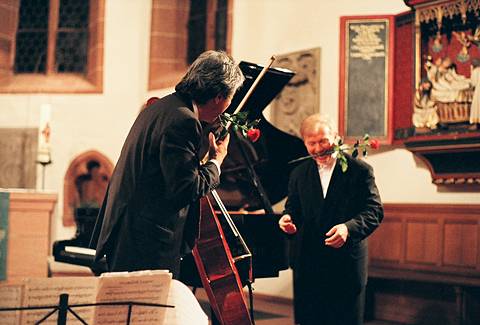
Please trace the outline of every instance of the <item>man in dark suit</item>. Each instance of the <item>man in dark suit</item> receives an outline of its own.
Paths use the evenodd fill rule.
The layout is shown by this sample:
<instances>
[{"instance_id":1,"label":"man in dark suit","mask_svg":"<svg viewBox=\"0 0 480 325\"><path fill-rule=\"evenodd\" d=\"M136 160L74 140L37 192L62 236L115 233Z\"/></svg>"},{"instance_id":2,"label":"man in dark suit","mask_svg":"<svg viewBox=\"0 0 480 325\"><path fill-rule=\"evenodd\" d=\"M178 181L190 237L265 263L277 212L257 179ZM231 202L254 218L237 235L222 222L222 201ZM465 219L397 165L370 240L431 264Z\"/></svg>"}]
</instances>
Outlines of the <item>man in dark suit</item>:
<instances>
[{"instance_id":1,"label":"man in dark suit","mask_svg":"<svg viewBox=\"0 0 480 325\"><path fill-rule=\"evenodd\" d=\"M212 134L208 134L208 161L202 165L201 147L203 127L201 122L211 123L228 107L235 92L244 80L243 74L233 59L223 52L207 51L199 56L192 64L183 78L175 87L175 92L152 103L139 114L126 139L113 174L98 217L97 224L90 247L96 247L96 263L105 256L109 271L130 271L150 269L168 269L178 279L181 256L192 248L198 231L199 213L199 200L219 184L220 166L227 153L229 138L217 142Z\"/></svg>"},{"instance_id":2,"label":"man in dark suit","mask_svg":"<svg viewBox=\"0 0 480 325\"><path fill-rule=\"evenodd\" d=\"M377 227L383 218L383 208L375 182L372 168L366 163L346 155L348 167L344 173L338 160L330 154L322 155L331 148L335 134L329 122L316 113L305 119L300 131L309 154L318 156L303 162L293 170L290 176L288 197L284 213L279 222L280 228L286 233L292 235L294 242L294 257L293 262L295 318L297 324L348 325L363 324L364 297L367 278L367 238Z\"/></svg>"}]
</instances>

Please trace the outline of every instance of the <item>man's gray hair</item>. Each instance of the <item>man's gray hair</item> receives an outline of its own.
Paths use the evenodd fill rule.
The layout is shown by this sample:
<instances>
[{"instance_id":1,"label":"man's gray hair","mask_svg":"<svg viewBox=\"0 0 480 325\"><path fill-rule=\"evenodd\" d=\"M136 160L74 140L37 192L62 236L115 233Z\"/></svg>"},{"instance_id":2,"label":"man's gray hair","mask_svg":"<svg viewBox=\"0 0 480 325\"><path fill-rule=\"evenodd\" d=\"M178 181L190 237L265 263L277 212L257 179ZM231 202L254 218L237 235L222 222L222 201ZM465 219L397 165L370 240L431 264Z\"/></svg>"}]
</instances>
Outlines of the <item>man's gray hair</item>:
<instances>
[{"instance_id":1,"label":"man's gray hair","mask_svg":"<svg viewBox=\"0 0 480 325\"><path fill-rule=\"evenodd\" d=\"M242 84L244 80L244 76L239 67L229 55L222 51L214 51L210 50L203 53L192 63L182 80L176 85L175 90L181 94L185 95L194 101L199 104L204 104L209 100L214 98L219 95L224 98L230 97Z\"/></svg>"},{"instance_id":2,"label":"man's gray hair","mask_svg":"<svg viewBox=\"0 0 480 325\"><path fill-rule=\"evenodd\" d=\"M333 124L329 118L317 113L309 116L302 121L300 129L300 133L303 139L308 135L316 134L321 128L326 127L329 129L331 134L335 134L336 130L334 129Z\"/></svg>"}]
</instances>

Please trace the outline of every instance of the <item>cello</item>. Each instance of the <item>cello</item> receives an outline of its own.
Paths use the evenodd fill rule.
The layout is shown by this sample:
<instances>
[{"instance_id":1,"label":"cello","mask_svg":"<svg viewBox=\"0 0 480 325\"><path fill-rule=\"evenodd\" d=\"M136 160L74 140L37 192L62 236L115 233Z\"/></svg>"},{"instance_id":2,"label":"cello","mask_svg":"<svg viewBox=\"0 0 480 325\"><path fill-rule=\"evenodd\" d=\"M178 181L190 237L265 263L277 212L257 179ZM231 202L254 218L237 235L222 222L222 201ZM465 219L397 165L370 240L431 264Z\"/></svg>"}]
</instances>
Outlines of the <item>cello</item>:
<instances>
[{"instance_id":1,"label":"cello","mask_svg":"<svg viewBox=\"0 0 480 325\"><path fill-rule=\"evenodd\" d=\"M235 263L240 261L248 264L249 281L252 282L252 255L245 242L239 232L215 189L213 189L210 194L200 199L200 217L199 234L192 252L203 286L206 292L212 309L221 325L253 325L253 318L249 312L238 270ZM236 109L234 114L240 111L261 79L276 59L272 56L269 62L262 70ZM237 245L236 250L239 254L233 257L221 224L228 225L228 230L232 232ZM213 199L220 211L220 215L223 222L219 219L209 196ZM231 124L230 121L226 126L227 131Z\"/></svg>"}]
</instances>

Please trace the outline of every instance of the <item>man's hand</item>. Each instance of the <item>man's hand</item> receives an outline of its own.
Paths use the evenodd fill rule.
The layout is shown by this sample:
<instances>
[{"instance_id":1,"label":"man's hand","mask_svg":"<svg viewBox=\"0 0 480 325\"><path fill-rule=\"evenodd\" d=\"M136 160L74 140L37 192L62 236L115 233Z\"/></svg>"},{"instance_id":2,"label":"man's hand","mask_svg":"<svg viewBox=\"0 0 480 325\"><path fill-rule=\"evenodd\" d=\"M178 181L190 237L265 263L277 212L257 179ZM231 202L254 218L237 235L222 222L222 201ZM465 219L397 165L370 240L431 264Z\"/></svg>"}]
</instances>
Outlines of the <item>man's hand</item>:
<instances>
[{"instance_id":1,"label":"man's hand","mask_svg":"<svg viewBox=\"0 0 480 325\"><path fill-rule=\"evenodd\" d=\"M292 221L290 215L286 214L287 215L283 215L279 220L279 226L282 231L288 234L292 234L296 233L297 229L295 225Z\"/></svg>"},{"instance_id":2,"label":"man's hand","mask_svg":"<svg viewBox=\"0 0 480 325\"><path fill-rule=\"evenodd\" d=\"M325 245L330 246L334 248L339 248L343 246L347 240L349 232L347 226L344 224L338 224L331 228L326 234L327 238L325 241Z\"/></svg>"},{"instance_id":3,"label":"man's hand","mask_svg":"<svg viewBox=\"0 0 480 325\"><path fill-rule=\"evenodd\" d=\"M229 142L230 134L227 134L227 135L224 139L217 142L216 143L215 137L213 133L209 133L209 160L214 159L221 165L228 152L228 146Z\"/></svg>"}]
</instances>

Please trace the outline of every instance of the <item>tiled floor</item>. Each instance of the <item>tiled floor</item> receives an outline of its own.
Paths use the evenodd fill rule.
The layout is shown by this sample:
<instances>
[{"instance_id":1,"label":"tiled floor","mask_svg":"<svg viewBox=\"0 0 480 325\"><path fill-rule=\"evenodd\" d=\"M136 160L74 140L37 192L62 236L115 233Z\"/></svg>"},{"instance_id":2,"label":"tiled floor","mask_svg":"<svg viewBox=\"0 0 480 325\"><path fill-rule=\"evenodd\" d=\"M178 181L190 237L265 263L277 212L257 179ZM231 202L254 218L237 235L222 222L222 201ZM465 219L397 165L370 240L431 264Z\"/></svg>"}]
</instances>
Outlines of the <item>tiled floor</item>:
<instances>
[{"instance_id":1,"label":"tiled floor","mask_svg":"<svg viewBox=\"0 0 480 325\"><path fill-rule=\"evenodd\" d=\"M293 306L283 299L280 301L276 301L260 296L254 298L254 317L256 325L294 325L293 314ZM208 299L203 289L197 289L196 294L195 294L205 312L208 316L210 313ZM394 323L378 321L373 321L367 322L363 325L395 325Z\"/></svg>"},{"instance_id":2,"label":"tiled floor","mask_svg":"<svg viewBox=\"0 0 480 325\"><path fill-rule=\"evenodd\" d=\"M254 297L254 317L256 325L294 325L293 316L293 309L291 304L280 302L276 302L260 297ZM206 314L210 315L210 309L207 297L203 289L197 289L196 294L195 294Z\"/></svg>"}]
</instances>

